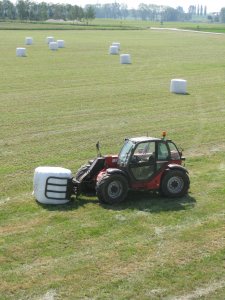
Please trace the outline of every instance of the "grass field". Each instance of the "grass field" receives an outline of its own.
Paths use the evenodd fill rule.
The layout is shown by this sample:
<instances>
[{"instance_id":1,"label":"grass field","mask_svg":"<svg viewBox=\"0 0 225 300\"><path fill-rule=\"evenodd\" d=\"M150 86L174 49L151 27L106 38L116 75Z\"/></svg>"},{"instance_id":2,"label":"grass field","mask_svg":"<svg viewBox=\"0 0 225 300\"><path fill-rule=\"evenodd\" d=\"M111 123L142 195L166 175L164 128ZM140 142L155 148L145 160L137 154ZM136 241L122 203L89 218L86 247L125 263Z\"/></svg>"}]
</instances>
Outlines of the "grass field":
<instances>
[{"instance_id":1,"label":"grass field","mask_svg":"<svg viewBox=\"0 0 225 300\"><path fill-rule=\"evenodd\" d=\"M195 30L203 32L225 33L225 24L221 23L217 23L189 22L163 22L163 24L156 22L137 20L105 19L95 19L88 22L74 22L70 21L64 22L57 22L57 20L53 22L41 22L33 21L29 22L11 21L5 21L0 22L0 30L28 30L32 31L41 30L102 30L145 30L151 27L168 28L178 28L188 30Z\"/></svg>"},{"instance_id":2,"label":"grass field","mask_svg":"<svg viewBox=\"0 0 225 300\"><path fill-rule=\"evenodd\" d=\"M0 299L168 299L224 299L225 289L225 139L224 135L225 121L225 36L180 32L144 30L118 31L58 31L19 31L1 31L0 58L1 69L0 100L1 122L0 139ZM89 159L95 157L95 144L99 139L103 154L118 153L125 137L144 135L159 136L166 129L169 137L182 147L187 158L186 165L190 172L191 186L189 195L179 200L161 198L150 193L132 193L124 203L116 206L101 206L95 198L81 196L65 206L47 206L38 204L32 197L33 172L36 167L45 165L66 167L74 172ZM121 42L121 52L131 54L132 65L120 65L118 56L108 55L109 44L114 41ZM168 92L171 78L185 78L188 83L188 95L176 95ZM49 50L45 42L46 36L53 36L57 39L64 39L67 47L54 52ZM26 36L34 37L34 45L27 46L27 57L21 58L15 55L16 47L22 47Z\"/></svg>"}]
</instances>

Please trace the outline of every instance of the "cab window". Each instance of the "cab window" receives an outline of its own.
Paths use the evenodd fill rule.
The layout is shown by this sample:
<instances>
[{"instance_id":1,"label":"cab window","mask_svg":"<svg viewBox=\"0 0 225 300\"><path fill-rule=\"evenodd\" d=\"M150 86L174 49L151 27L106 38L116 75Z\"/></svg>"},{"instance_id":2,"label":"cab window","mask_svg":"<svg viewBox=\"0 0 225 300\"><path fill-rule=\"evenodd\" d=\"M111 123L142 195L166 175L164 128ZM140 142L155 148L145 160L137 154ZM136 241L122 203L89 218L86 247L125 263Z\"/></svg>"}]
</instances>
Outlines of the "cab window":
<instances>
[{"instance_id":1,"label":"cab window","mask_svg":"<svg viewBox=\"0 0 225 300\"><path fill-rule=\"evenodd\" d=\"M158 145L158 160L168 160L169 158L169 152L167 146L165 142L159 142Z\"/></svg>"},{"instance_id":2,"label":"cab window","mask_svg":"<svg viewBox=\"0 0 225 300\"><path fill-rule=\"evenodd\" d=\"M145 142L138 144L133 154L133 159L134 157L140 161L148 161L150 157L155 155L155 142Z\"/></svg>"}]
</instances>

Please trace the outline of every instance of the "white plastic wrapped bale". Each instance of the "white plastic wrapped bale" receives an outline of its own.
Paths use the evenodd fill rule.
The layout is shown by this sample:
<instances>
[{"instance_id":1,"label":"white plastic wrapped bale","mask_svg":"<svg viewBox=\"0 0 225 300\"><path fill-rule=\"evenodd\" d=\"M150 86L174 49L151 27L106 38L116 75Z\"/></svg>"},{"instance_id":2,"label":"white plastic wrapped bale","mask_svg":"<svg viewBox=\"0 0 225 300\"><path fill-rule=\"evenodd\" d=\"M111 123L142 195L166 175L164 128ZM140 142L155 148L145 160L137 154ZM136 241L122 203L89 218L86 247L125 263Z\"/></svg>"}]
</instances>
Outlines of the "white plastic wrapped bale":
<instances>
[{"instance_id":1,"label":"white plastic wrapped bale","mask_svg":"<svg viewBox=\"0 0 225 300\"><path fill-rule=\"evenodd\" d=\"M16 48L16 56L21 57L25 57L26 55L26 48Z\"/></svg>"},{"instance_id":2,"label":"white plastic wrapped bale","mask_svg":"<svg viewBox=\"0 0 225 300\"><path fill-rule=\"evenodd\" d=\"M57 42L50 42L49 45L49 49L52 50L57 50L58 49L58 45Z\"/></svg>"},{"instance_id":3,"label":"white plastic wrapped bale","mask_svg":"<svg viewBox=\"0 0 225 300\"><path fill-rule=\"evenodd\" d=\"M65 46L64 40L57 40L58 49L59 48L64 48Z\"/></svg>"},{"instance_id":4,"label":"white plastic wrapped bale","mask_svg":"<svg viewBox=\"0 0 225 300\"><path fill-rule=\"evenodd\" d=\"M170 92L178 94L185 94L187 93L186 89L187 91L187 81L183 79L172 79L170 85Z\"/></svg>"},{"instance_id":5,"label":"white plastic wrapped bale","mask_svg":"<svg viewBox=\"0 0 225 300\"><path fill-rule=\"evenodd\" d=\"M54 37L50 36L48 37L46 37L46 43L49 44L50 42L54 42Z\"/></svg>"},{"instance_id":6,"label":"white plastic wrapped bale","mask_svg":"<svg viewBox=\"0 0 225 300\"><path fill-rule=\"evenodd\" d=\"M109 50L109 54L115 55L119 54L119 50L117 46L110 46Z\"/></svg>"},{"instance_id":7,"label":"white plastic wrapped bale","mask_svg":"<svg viewBox=\"0 0 225 300\"><path fill-rule=\"evenodd\" d=\"M120 57L120 63L123 64L131 64L131 58L130 54L121 54Z\"/></svg>"},{"instance_id":8,"label":"white plastic wrapped bale","mask_svg":"<svg viewBox=\"0 0 225 300\"><path fill-rule=\"evenodd\" d=\"M113 41L112 46L117 46L119 51L121 48L120 47L120 43L118 42L114 42Z\"/></svg>"},{"instance_id":9,"label":"white plastic wrapped bale","mask_svg":"<svg viewBox=\"0 0 225 300\"><path fill-rule=\"evenodd\" d=\"M64 204L70 201L70 183L72 176L72 172L68 169L63 168L59 167L50 167L47 166L43 167L39 167L35 169L33 183L33 187L34 189L33 194L37 201L44 204Z\"/></svg>"},{"instance_id":10,"label":"white plastic wrapped bale","mask_svg":"<svg viewBox=\"0 0 225 300\"><path fill-rule=\"evenodd\" d=\"M26 37L25 40L25 44L28 45L32 45L33 43L33 38L31 37Z\"/></svg>"}]
</instances>

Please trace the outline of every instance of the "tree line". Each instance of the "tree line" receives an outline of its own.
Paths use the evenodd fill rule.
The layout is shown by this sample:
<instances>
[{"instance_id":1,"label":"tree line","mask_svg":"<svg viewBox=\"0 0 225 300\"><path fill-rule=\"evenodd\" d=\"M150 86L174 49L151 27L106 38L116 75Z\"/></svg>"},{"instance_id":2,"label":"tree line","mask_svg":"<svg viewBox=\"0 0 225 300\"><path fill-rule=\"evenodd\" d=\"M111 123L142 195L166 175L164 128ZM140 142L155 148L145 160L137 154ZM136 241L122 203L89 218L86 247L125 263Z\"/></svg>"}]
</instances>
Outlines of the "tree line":
<instances>
[{"instance_id":1,"label":"tree line","mask_svg":"<svg viewBox=\"0 0 225 300\"><path fill-rule=\"evenodd\" d=\"M8 0L0 0L0 20L7 20L40 21L45 21L49 19L60 19L74 21L90 20L96 18L103 18L126 19L128 18L133 19L139 19L149 21L190 21L196 16L203 16L208 18L208 20L215 20L225 22L225 14L224 12L225 8L222 8L220 14L219 12L216 19L210 19L207 15L207 7L202 5L190 5L187 14L181 6L174 8L167 6L141 3L137 9L128 9L127 5L122 3L122 4L115 2L107 4L103 4L87 5L83 8L77 5L65 4L55 4L43 2L38 3L28 0L19 0L14 4Z\"/></svg>"},{"instance_id":2,"label":"tree line","mask_svg":"<svg viewBox=\"0 0 225 300\"><path fill-rule=\"evenodd\" d=\"M10 20L35 21L45 21L49 19L53 19L57 20L59 19L77 21L81 21L85 19L88 20L95 18L95 12L93 6L86 6L85 9L77 5L65 4L49 4L45 2L38 3L27 0L18 0L15 5L8 0L2 0L0 3L0 19L5 20L9 19Z\"/></svg>"},{"instance_id":3,"label":"tree line","mask_svg":"<svg viewBox=\"0 0 225 300\"><path fill-rule=\"evenodd\" d=\"M194 14L196 14L196 10L190 8L186 14L181 6L177 7L176 9L168 6L157 5L153 4L147 4L141 3L137 9L128 9L127 4L120 4L116 2L115 3L107 4L102 5L100 4L93 5L97 18L111 18L124 19L129 18L145 20L154 21L180 21L191 20ZM205 15L207 10L207 9L205 5L204 10ZM199 9L199 14L201 14L200 7Z\"/></svg>"}]
</instances>

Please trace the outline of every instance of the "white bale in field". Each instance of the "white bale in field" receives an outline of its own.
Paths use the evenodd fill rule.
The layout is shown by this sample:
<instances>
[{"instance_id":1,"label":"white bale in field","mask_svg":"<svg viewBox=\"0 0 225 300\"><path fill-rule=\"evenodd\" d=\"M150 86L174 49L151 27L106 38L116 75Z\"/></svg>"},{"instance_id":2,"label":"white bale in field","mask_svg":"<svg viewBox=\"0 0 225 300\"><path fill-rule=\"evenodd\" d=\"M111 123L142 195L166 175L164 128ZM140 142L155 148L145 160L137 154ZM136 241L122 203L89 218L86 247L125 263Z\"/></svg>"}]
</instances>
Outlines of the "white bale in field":
<instances>
[{"instance_id":1,"label":"white bale in field","mask_svg":"<svg viewBox=\"0 0 225 300\"><path fill-rule=\"evenodd\" d=\"M65 46L64 40L57 40L58 49L59 48L64 48Z\"/></svg>"},{"instance_id":2,"label":"white bale in field","mask_svg":"<svg viewBox=\"0 0 225 300\"><path fill-rule=\"evenodd\" d=\"M21 57L25 57L26 55L26 48L16 48L16 56Z\"/></svg>"},{"instance_id":3,"label":"white bale in field","mask_svg":"<svg viewBox=\"0 0 225 300\"><path fill-rule=\"evenodd\" d=\"M119 50L117 46L110 46L109 50L109 54L115 55L119 54Z\"/></svg>"},{"instance_id":4,"label":"white bale in field","mask_svg":"<svg viewBox=\"0 0 225 300\"><path fill-rule=\"evenodd\" d=\"M33 183L33 187L34 189L33 194L37 201L44 204L64 204L70 201L70 182L72 178L72 174L70 170L65 168L57 167L50 167L44 166L46 167L38 167L35 169Z\"/></svg>"},{"instance_id":5,"label":"white bale in field","mask_svg":"<svg viewBox=\"0 0 225 300\"><path fill-rule=\"evenodd\" d=\"M25 44L28 45L32 45L33 43L33 38L31 37L26 37L25 40Z\"/></svg>"},{"instance_id":6,"label":"white bale in field","mask_svg":"<svg viewBox=\"0 0 225 300\"><path fill-rule=\"evenodd\" d=\"M50 42L49 45L49 49L52 50L57 50L58 49L58 45L57 42Z\"/></svg>"},{"instance_id":7,"label":"white bale in field","mask_svg":"<svg viewBox=\"0 0 225 300\"><path fill-rule=\"evenodd\" d=\"M131 58L130 54L121 54L120 57L120 63L123 64L131 64Z\"/></svg>"},{"instance_id":8,"label":"white bale in field","mask_svg":"<svg viewBox=\"0 0 225 300\"><path fill-rule=\"evenodd\" d=\"M178 94L186 94L187 92L186 93L187 85L187 81L183 79L172 79L170 85L170 92Z\"/></svg>"},{"instance_id":9,"label":"white bale in field","mask_svg":"<svg viewBox=\"0 0 225 300\"><path fill-rule=\"evenodd\" d=\"M46 38L47 45L48 44L51 42L54 42L54 37L50 36Z\"/></svg>"},{"instance_id":10,"label":"white bale in field","mask_svg":"<svg viewBox=\"0 0 225 300\"><path fill-rule=\"evenodd\" d=\"M117 46L120 51L121 47L120 49L120 43L118 42L114 42L113 41L112 46Z\"/></svg>"}]
</instances>

